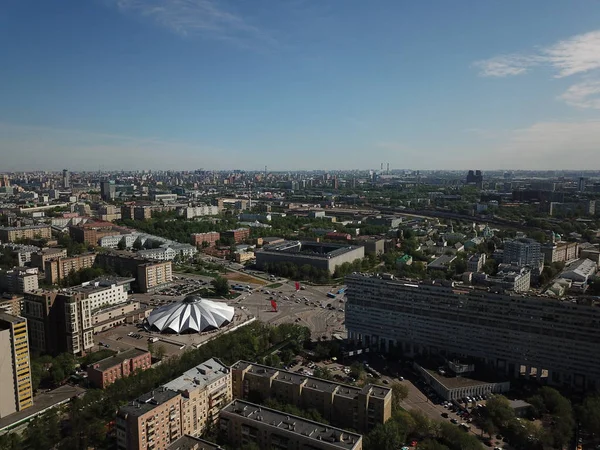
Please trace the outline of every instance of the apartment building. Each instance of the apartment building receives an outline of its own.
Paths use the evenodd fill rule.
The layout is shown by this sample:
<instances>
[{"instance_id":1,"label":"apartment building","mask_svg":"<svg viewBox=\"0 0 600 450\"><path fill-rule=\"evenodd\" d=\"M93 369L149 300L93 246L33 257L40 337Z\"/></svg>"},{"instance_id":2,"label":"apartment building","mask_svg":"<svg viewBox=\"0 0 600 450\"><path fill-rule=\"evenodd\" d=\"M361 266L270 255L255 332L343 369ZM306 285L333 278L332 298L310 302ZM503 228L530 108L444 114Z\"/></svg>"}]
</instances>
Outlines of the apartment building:
<instances>
[{"instance_id":1,"label":"apartment building","mask_svg":"<svg viewBox=\"0 0 600 450\"><path fill-rule=\"evenodd\" d=\"M98 245L99 239L106 236L120 235L120 231L116 230L111 222L98 221L96 222L87 222L83 224L69 226L69 233L72 239L81 243L94 245Z\"/></svg>"},{"instance_id":2,"label":"apartment building","mask_svg":"<svg viewBox=\"0 0 600 450\"><path fill-rule=\"evenodd\" d=\"M46 262L54 259L67 257L67 250L63 248L45 248L38 252L31 254L31 265L38 268L42 273L45 269Z\"/></svg>"},{"instance_id":3,"label":"apartment building","mask_svg":"<svg viewBox=\"0 0 600 450\"><path fill-rule=\"evenodd\" d=\"M138 266L137 270L138 278L138 287L141 292L152 292L165 286L172 282L173 278L172 269L172 261L165 261L163 262L146 262Z\"/></svg>"},{"instance_id":4,"label":"apartment building","mask_svg":"<svg viewBox=\"0 0 600 450\"><path fill-rule=\"evenodd\" d=\"M24 294L23 315L28 319L31 348L37 351L54 354L68 352L77 355L83 354L93 347L94 315L100 312L103 307L126 302L132 279L101 279L83 283L82 285L59 291L38 290Z\"/></svg>"},{"instance_id":5,"label":"apartment building","mask_svg":"<svg viewBox=\"0 0 600 450\"><path fill-rule=\"evenodd\" d=\"M196 217L219 215L219 210L218 206L206 205L201 205L199 206L185 207L177 208L177 214L186 218L187 219L192 219Z\"/></svg>"},{"instance_id":6,"label":"apartment building","mask_svg":"<svg viewBox=\"0 0 600 450\"><path fill-rule=\"evenodd\" d=\"M382 351L388 351L393 348L409 356L433 353L441 354L448 358L461 357L473 358L506 374L518 376L523 372L548 373L548 382L590 389L600 386L600 357L589 357L598 354L600 311L597 303L588 298L562 300L541 296L530 296L519 294L495 294L483 289L441 286L434 283L420 283L387 277L357 274L347 276L346 324L350 341Z\"/></svg>"},{"instance_id":7,"label":"apartment building","mask_svg":"<svg viewBox=\"0 0 600 450\"><path fill-rule=\"evenodd\" d=\"M71 257L60 257L55 259L47 260L44 265L44 270L46 282L51 284L55 284L66 278L71 272L75 272L87 268L91 268L95 262L97 254L95 253L88 253Z\"/></svg>"},{"instance_id":8,"label":"apartment building","mask_svg":"<svg viewBox=\"0 0 600 450\"><path fill-rule=\"evenodd\" d=\"M24 318L0 312L0 400L0 419L29 407L33 406L33 393L31 383L31 373L27 326L27 322Z\"/></svg>"},{"instance_id":9,"label":"apartment building","mask_svg":"<svg viewBox=\"0 0 600 450\"><path fill-rule=\"evenodd\" d=\"M165 388L181 393L182 429L183 434L196 435L202 434L208 425L213 424L217 421L220 409L232 400L232 381L230 369L215 358L211 359L187 371L181 376L165 384Z\"/></svg>"},{"instance_id":10,"label":"apartment building","mask_svg":"<svg viewBox=\"0 0 600 450\"><path fill-rule=\"evenodd\" d=\"M135 220L144 220L152 218L152 206L147 206L125 205L121 207L121 213L122 219Z\"/></svg>"},{"instance_id":11,"label":"apartment building","mask_svg":"<svg viewBox=\"0 0 600 450\"><path fill-rule=\"evenodd\" d=\"M575 242L558 242L556 243L550 243L541 247L544 259L547 264L555 262L565 262L577 259L579 251L579 244Z\"/></svg>"},{"instance_id":12,"label":"apartment building","mask_svg":"<svg viewBox=\"0 0 600 450\"><path fill-rule=\"evenodd\" d=\"M22 295L8 294L3 294L0 298L0 311L4 312L8 314L17 316L21 315L21 313L23 306L23 301L24 299Z\"/></svg>"},{"instance_id":13,"label":"apartment building","mask_svg":"<svg viewBox=\"0 0 600 450\"><path fill-rule=\"evenodd\" d=\"M229 443L239 449L253 443L262 449L300 449L323 450L362 450L362 436L357 434L268 408L241 400L235 400L220 411L219 430Z\"/></svg>"},{"instance_id":14,"label":"apartment building","mask_svg":"<svg viewBox=\"0 0 600 450\"><path fill-rule=\"evenodd\" d=\"M541 250L541 244L534 239L524 238L520 238L512 240L506 241L504 243L503 263L512 264L518 266L527 266L531 267L532 271L536 271L541 272L544 262L544 255Z\"/></svg>"},{"instance_id":15,"label":"apartment building","mask_svg":"<svg viewBox=\"0 0 600 450\"><path fill-rule=\"evenodd\" d=\"M173 281L172 261L149 261L126 252L114 251L116 252L98 254L96 262L99 266L113 271L123 276L136 276L136 290L140 292L153 292L166 286Z\"/></svg>"},{"instance_id":16,"label":"apartment building","mask_svg":"<svg viewBox=\"0 0 600 450\"><path fill-rule=\"evenodd\" d=\"M308 377L280 369L244 361L238 361L232 366L233 394L235 398L247 400L252 397L265 399L271 397L283 403L292 404L304 409L314 408L328 421L332 424L343 428L350 428L363 432L369 431L378 424L384 423L391 417L392 389L383 386L367 385L362 388L354 387L312 377Z\"/></svg>"},{"instance_id":17,"label":"apartment building","mask_svg":"<svg viewBox=\"0 0 600 450\"><path fill-rule=\"evenodd\" d=\"M183 435L199 436L209 423L214 423L218 418L219 410L232 399L230 368L213 358L189 370L174 380L120 408L117 417L117 440L119 450L149 449L160 450L169 448Z\"/></svg>"},{"instance_id":18,"label":"apartment building","mask_svg":"<svg viewBox=\"0 0 600 450\"><path fill-rule=\"evenodd\" d=\"M118 379L127 377L139 370L145 370L151 367L151 355L147 350L143 350L136 348L132 348L118 353L110 357L99 361L87 367L88 380L96 387L102 389L113 383Z\"/></svg>"},{"instance_id":19,"label":"apartment building","mask_svg":"<svg viewBox=\"0 0 600 450\"><path fill-rule=\"evenodd\" d=\"M483 268L486 262L486 255L484 254L475 254L470 257L467 262L467 270L470 272L480 272Z\"/></svg>"},{"instance_id":20,"label":"apartment building","mask_svg":"<svg viewBox=\"0 0 600 450\"><path fill-rule=\"evenodd\" d=\"M240 243L249 238L250 234L250 229L248 228L237 228L239 229L229 230L224 232L223 235L224 238L232 239L236 243Z\"/></svg>"},{"instance_id":21,"label":"apartment building","mask_svg":"<svg viewBox=\"0 0 600 450\"><path fill-rule=\"evenodd\" d=\"M197 233L191 234L191 244L199 247L204 245L205 241L208 245L208 247L213 247L217 244L215 243L220 240L220 232L207 232L205 233Z\"/></svg>"},{"instance_id":22,"label":"apartment building","mask_svg":"<svg viewBox=\"0 0 600 450\"><path fill-rule=\"evenodd\" d=\"M38 289L38 269L34 267L16 267L10 270L0 270L0 291L4 292L21 294L25 292L33 291Z\"/></svg>"},{"instance_id":23,"label":"apartment building","mask_svg":"<svg viewBox=\"0 0 600 450\"><path fill-rule=\"evenodd\" d=\"M18 266L23 266L31 262L31 254L36 252L40 250L40 248L32 245L16 244L3 244L2 248L6 249L10 249L10 254L16 256Z\"/></svg>"},{"instance_id":24,"label":"apartment building","mask_svg":"<svg viewBox=\"0 0 600 450\"><path fill-rule=\"evenodd\" d=\"M30 226L14 227L0 227L0 241L4 243L17 241L23 239L43 239L52 238L50 225L28 225Z\"/></svg>"},{"instance_id":25,"label":"apartment building","mask_svg":"<svg viewBox=\"0 0 600 450\"><path fill-rule=\"evenodd\" d=\"M181 415L181 395L174 391L162 387L141 396L119 409L116 420L117 438L117 449L122 450L165 450L174 442L182 436Z\"/></svg>"},{"instance_id":26,"label":"apartment building","mask_svg":"<svg viewBox=\"0 0 600 450\"><path fill-rule=\"evenodd\" d=\"M131 284L136 280L132 278L124 278L114 277L112 278L102 278L82 283L81 285L67 288L65 292L80 294L89 301L89 307L94 311L106 307L126 302L131 291Z\"/></svg>"}]
</instances>

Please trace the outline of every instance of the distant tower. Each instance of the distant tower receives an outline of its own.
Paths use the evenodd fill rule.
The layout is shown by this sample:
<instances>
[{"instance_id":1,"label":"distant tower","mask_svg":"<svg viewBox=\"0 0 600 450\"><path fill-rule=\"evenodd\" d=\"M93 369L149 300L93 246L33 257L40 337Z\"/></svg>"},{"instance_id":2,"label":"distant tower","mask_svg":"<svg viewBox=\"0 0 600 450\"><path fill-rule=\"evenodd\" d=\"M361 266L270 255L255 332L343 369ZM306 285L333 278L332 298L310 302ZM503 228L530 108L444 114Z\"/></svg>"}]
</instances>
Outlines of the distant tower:
<instances>
[{"instance_id":1,"label":"distant tower","mask_svg":"<svg viewBox=\"0 0 600 450\"><path fill-rule=\"evenodd\" d=\"M390 165L388 161L387 166L387 171L386 171L389 176Z\"/></svg>"},{"instance_id":2,"label":"distant tower","mask_svg":"<svg viewBox=\"0 0 600 450\"><path fill-rule=\"evenodd\" d=\"M380 169L382 173L383 171L383 161L381 164L381 168Z\"/></svg>"},{"instance_id":3,"label":"distant tower","mask_svg":"<svg viewBox=\"0 0 600 450\"><path fill-rule=\"evenodd\" d=\"M62 186L63 188L68 189L70 186L70 175L68 170L66 169L65 168L62 172Z\"/></svg>"},{"instance_id":4,"label":"distant tower","mask_svg":"<svg viewBox=\"0 0 600 450\"><path fill-rule=\"evenodd\" d=\"M579 178L578 187L578 191L580 192L584 192L586 187L586 178L582 177Z\"/></svg>"}]
</instances>

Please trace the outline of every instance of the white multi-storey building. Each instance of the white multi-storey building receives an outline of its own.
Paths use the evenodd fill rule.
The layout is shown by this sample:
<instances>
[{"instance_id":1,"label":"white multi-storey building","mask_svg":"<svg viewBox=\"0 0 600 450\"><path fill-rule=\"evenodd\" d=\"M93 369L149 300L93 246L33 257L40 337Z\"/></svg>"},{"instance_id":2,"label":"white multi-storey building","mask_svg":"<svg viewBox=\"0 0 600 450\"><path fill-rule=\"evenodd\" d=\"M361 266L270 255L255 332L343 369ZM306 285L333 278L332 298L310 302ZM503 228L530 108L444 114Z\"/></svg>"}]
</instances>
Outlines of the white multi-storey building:
<instances>
[{"instance_id":1,"label":"white multi-storey building","mask_svg":"<svg viewBox=\"0 0 600 450\"><path fill-rule=\"evenodd\" d=\"M539 296L530 296L515 294L493 294L484 289L445 287L435 284L417 283L385 277L356 274L346 277L347 288L346 321L349 340L386 352L393 348L407 355L438 353L450 358L468 357L477 359L507 374L533 373L540 374L547 373L549 383L570 385L588 389L600 386L600 304L588 298L563 300Z\"/></svg>"},{"instance_id":2,"label":"white multi-storey building","mask_svg":"<svg viewBox=\"0 0 600 450\"><path fill-rule=\"evenodd\" d=\"M177 208L177 214L186 218L187 219L191 219L197 217L219 215L219 210L218 206L208 205L199 205L201 206L196 206Z\"/></svg>"}]
</instances>

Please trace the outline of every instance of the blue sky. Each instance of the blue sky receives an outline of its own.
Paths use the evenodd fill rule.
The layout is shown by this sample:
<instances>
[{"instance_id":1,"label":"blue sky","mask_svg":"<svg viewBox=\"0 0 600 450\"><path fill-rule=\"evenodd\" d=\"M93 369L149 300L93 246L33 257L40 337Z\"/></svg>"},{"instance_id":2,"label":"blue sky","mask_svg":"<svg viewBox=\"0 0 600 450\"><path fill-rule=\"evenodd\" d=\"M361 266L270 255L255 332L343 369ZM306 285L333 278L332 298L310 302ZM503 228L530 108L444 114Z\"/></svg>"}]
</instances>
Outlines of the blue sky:
<instances>
[{"instance_id":1,"label":"blue sky","mask_svg":"<svg viewBox=\"0 0 600 450\"><path fill-rule=\"evenodd\" d=\"M600 169L600 3L587 0L374 0L55 0L2 0L0 12L0 170L54 170L67 167L73 170L230 168L287 170L320 168L367 169L389 162L391 168L434 169L482 168Z\"/></svg>"}]
</instances>

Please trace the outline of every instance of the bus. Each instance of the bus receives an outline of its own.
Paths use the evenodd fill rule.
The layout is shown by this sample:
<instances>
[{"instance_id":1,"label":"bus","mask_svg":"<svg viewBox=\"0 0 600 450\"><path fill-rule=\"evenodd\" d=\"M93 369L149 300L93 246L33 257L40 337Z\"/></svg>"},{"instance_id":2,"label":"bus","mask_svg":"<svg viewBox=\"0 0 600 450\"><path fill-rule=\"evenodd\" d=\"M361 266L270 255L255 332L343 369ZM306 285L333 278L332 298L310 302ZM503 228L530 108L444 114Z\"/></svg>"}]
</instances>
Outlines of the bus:
<instances>
[{"instance_id":1,"label":"bus","mask_svg":"<svg viewBox=\"0 0 600 450\"><path fill-rule=\"evenodd\" d=\"M336 298L336 295L330 292L329 291L326 295L328 296L326 297L332 298Z\"/></svg>"}]
</instances>

